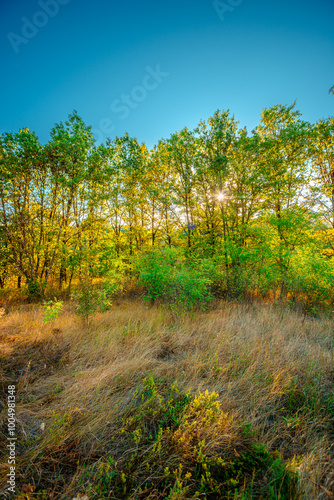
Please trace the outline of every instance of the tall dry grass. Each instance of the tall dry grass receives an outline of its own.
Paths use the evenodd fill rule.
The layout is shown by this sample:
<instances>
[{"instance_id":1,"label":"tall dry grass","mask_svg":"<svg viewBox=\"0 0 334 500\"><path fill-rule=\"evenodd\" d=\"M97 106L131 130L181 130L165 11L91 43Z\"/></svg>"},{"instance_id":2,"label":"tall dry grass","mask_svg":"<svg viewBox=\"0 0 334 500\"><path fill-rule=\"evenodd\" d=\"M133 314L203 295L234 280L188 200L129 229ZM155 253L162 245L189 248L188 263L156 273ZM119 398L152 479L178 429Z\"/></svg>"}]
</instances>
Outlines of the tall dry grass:
<instances>
[{"instance_id":1,"label":"tall dry grass","mask_svg":"<svg viewBox=\"0 0 334 500\"><path fill-rule=\"evenodd\" d=\"M82 471L82 464L98 462L102 456L115 453L115 443L111 444L110 435L134 404L134 394L146 376L151 376L158 380L176 380L180 388L194 394L207 390L217 392L223 409L240 422L247 422L257 434L257 438L271 450L277 450L289 466L298 471L300 499L327 499L333 489L333 456L334 418L333 322L328 319L311 319L290 311L275 309L273 305L257 304L249 305L218 302L215 309L207 312L173 314L163 308L149 307L141 302L125 302L107 312L95 315L89 327L83 325L68 305L61 316L53 323L43 324L41 307L21 307L0 318L1 379L1 395L4 403L1 416L2 432L1 450L3 461L0 487L5 488L6 474L6 414L4 405L7 385L13 382L17 387L17 425L18 445L17 484L20 498L40 498L33 493L44 488L48 498L72 499L78 492L78 479Z\"/></svg>"}]
</instances>

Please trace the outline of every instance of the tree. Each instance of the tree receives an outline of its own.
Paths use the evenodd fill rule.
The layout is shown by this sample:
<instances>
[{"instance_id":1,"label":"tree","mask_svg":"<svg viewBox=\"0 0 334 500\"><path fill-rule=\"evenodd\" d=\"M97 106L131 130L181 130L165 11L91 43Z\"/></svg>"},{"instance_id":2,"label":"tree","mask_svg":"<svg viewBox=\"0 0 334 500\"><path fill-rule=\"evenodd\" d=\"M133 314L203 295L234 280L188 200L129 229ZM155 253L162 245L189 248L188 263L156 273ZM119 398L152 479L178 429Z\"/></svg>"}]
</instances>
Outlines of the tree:
<instances>
[{"instance_id":1,"label":"tree","mask_svg":"<svg viewBox=\"0 0 334 500\"><path fill-rule=\"evenodd\" d=\"M312 127L312 139L310 149L312 160L313 168L316 184L320 190L318 201L322 208L323 217L330 226L334 229L334 118L320 120Z\"/></svg>"},{"instance_id":2,"label":"tree","mask_svg":"<svg viewBox=\"0 0 334 500\"><path fill-rule=\"evenodd\" d=\"M177 175L178 183L175 185L181 211L180 218L181 224L186 232L187 236L187 247L191 248L191 228L194 226L193 213L195 201L194 199L195 191L194 192L195 182L194 160L195 154L195 142L193 133L185 128L178 133L174 133L167 142L168 146L169 158Z\"/></svg>"},{"instance_id":3,"label":"tree","mask_svg":"<svg viewBox=\"0 0 334 500\"><path fill-rule=\"evenodd\" d=\"M308 151L309 125L300 119L300 112L294 111L295 103L290 106L279 105L264 110L261 116L261 122L256 131L260 138L261 158L265 183L264 192L266 212L266 221L277 236L277 260L280 276L280 296L283 297L285 285L291 254L297 245L305 235L305 230L309 227L308 222L309 207L303 201L304 193L309 177L308 162L309 158Z\"/></svg>"},{"instance_id":4,"label":"tree","mask_svg":"<svg viewBox=\"0 0 334 500\"><path fill-rule=\"evenodd\" d=\"M26 129L22 129L18 134L3 134L0 145L1 149L0 160L0 196L2 224L7 238L7 246L10 250L9 258L21 276L25 276L31 294L37 294L41 292L41 286L42 282L46 283L52 270L62 228L62 224L54 225L52 206L52 194L54 187L52 175L45 160L45 149L39 143L35 134Z\"/></svg>"},{"instance_id":5,"label":"tree","mask_svg":"<svg viewBox=\"0 0 334 500\"><path fill-rule=\"evenodd\" d=\"M60 252L59 283L61 287L66 278L66 271L69 245L75 235L81 235L81 227L87 217L88 205L87 197L89 194L85 189L91 173L88 167L89 156L94 142L91 127L87 126L74 110L65 123L56 124L51 133L51 139L47 147L48 156L47 160L52 173L54 186L53 195L53 205L51 210L52 218L56 213L61 227Z\"/></svg>"}]
</instances>

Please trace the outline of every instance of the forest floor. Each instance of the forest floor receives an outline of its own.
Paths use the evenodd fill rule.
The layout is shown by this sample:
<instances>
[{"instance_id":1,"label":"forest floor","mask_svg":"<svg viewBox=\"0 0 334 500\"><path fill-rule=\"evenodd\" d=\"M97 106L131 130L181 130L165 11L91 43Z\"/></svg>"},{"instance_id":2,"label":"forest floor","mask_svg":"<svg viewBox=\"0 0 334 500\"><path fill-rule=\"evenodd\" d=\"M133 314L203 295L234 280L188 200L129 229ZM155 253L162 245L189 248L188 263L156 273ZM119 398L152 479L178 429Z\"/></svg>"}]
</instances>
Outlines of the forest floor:
<instances>
[{"instance_id":1,"label":"forest floor","mask_svg":"<svg viewBox=\"0 0 334 500\"><path fill-rule=\"evenodd\" d=\"M261 499L334 499L334 408L333 319L306 317L295 312L276 308L270 304L241 304L217 301L209 311L176 314L162 307L150 306L137 300L124 300L104 313L95 314L87 327L74 313L69 303L57 320L44 324L41 305L18 305L0 318L0 459L0 490L6 498L33 499L174 499ZM8 494L7 385L16 385L16 491L14 496Z\"/></svg>"}]
</instances>

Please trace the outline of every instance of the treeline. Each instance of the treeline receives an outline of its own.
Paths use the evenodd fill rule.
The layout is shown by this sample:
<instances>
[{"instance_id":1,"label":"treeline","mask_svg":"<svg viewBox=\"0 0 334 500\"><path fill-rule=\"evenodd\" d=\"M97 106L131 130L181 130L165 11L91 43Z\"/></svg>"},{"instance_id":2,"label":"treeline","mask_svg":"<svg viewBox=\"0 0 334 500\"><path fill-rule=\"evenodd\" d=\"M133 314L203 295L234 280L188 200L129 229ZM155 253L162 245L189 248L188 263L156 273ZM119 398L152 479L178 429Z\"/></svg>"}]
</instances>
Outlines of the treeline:
<instances>
[{"instance_id":1,"label":"treeline","mask_svg":"<svg viewBox=\"0 0 334 500\"><path fill-rule=\"evenodd\" d=\"M126 134L96 147L92 131L74 111L65 123L58 124L52 129L49 142L43 146L29 129L3 134L0 141L0 288L27 285L30 295L42 294L48 282L61 289L82 277L103 278L114 272L134 273L146 268L146 277L140 278L147 288L162 275L176 276L178 266L198 273L202 269L211 290L232 296L249 293L301 300L313 307L321 303L332 304L334 279L334 118L323 119L314 124L306 123L294 106L278 105L263 111L258 127L249 135L228 111L218 111L194 130L184 129L161 141L151 150ZM189 281L191 287L196 287L197 279ZM151 276L148 269L156 269Z\"/></svg>"}]
</instances>

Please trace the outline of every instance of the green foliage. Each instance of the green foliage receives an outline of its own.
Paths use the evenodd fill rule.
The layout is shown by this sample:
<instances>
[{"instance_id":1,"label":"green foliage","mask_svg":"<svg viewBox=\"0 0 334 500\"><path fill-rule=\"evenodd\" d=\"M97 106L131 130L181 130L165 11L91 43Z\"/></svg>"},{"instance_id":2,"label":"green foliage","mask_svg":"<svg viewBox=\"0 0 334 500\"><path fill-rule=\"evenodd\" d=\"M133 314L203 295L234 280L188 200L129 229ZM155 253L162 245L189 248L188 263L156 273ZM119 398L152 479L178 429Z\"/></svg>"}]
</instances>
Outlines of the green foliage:
<instances>
[{"instance_id":1,"label":"green foliage","mask_svg":"<svg viewBox=\"0 0 334 500\"><path fill-rule=\"evenodd\" d=\"M49 301L44 304L44 313L43 322L45 323L51 321L53 321L59 317L63 310L63 302L59 301L55 298L54 300Z\"/></svg>"},{"instance_id":2,"label":"green foliage","mask_svg":"<svg viewBox=\"0 0 334 500\"><path fill-rule=\"evenodd\" d=\"M165 298L169 287L174 267L175 267L178 254L174 249L167 249L163 251L152 251L138 257L135 262L135 268L139 276L139 284L144 287L146 294L146 298L152 301Z\"/></svg>"},{"instance_id":3,"label":"green foliage","mask_svg":"<svg viewBox=\"0 0 334 500\"><path fill-rule=\"evenodd\" d=\"M41 298L44 294L45 287L45 283L41 283L41 282L35 279L31 279L27 280L28 293L29 299L36 300Z\"/></svg>"},{"instance_id":4,"label":"green foliage","mask_svg":"<svg viewBox=\"0 0 334 500\"><path fill-rule=\"evenodd\" d=\"M76 289L72 296L72 298L76 304L75 313L82 317L88 326L90 317L99 311L103 312L107 310L112 306L108 296L108 288L102 285L103 286L94 285L91 276L86 276L81 279L79 286Z\"/></svg>"},{"instance_id":5,"label":"green foliage","mask_svg":"<svg viewBox=\"0 0 334 500\"><path fill-rule=\"evenodd\" d=\"M152 378L148 378L143 381L142 390L138 393L124 423L113 437L116 454L88 468L82 475L88 497L93 493L97 498L110 496L121 499L148 497L153 494L170 499L182 498L227 499L250 499L254 498L270 500L287 500L297 498L296 485L296 476L286 469L279 454L270 454L266 448L258 442L248 426L239 426L233 418L223 411L215 393L211 394L207 391L194 397L179 390L176 383L170 385L163 381L157 381Z\"/></svg>"},{"instance_id":6,"label":"green foliage","mask_svg":"<svg viewBox=\"0 0 334 500\"><path fill-rule=\"evenodd\" d=\"M293 301L299 300L302 304L305 311L315 314L321 309L332 308L334 299L333 293L334 285L334 262L326 257L320 255L309 250L300 251L293 256L291 270L288 276L287 288L291 292Z\"/></svg>"},{"instance_id":7,"label":"green foliage","mask_svg":"<svg viewBox=\"0 0 334 500\"><path fill-rule=\"evenodd\" d=\"M136 268L139 275L139 283L145 288L145 298L152 301L159 300L164 301L173 305L190 310L198 307L205 308L207 303L212 297L210 290L210 280L206 273L195 267L189 266L181 254L173 249L166 249L163 251L152 251L146 254L140 255L136 262Z\"/></svg>"},{"instance_id":8,"label":"green foliage","mask_svg":"<svg viewBox=\"0 0 334 500\"><path fill-rule=\"evenodd\" d=\"M92 130L74 111L65 122L56 124L46 145L40 144L36 135L25 128L16 133L4 133L0 139L0 274L0 288L10 287L17 276L24 277L31 301L45 297L45 284L70 291L72 285L85 274L105 282L105 287L80 285L77 299L78 313L88 318L97 310L105 308L111 297L129 290L134 283L133 275L138 277L148 299L187 309L204 308L212 296L239 299L257 296L297 302L307 313L316 314L323 308L331 309L333 302L333 278L334 176L333 170L334 140L334 120L331 116L312 125L304 122L293 104L275 106L263 110L259 125L249 136L246 129L241 129L231 112L218 110L206 121L202 121L193 131L186 128L161 141L150 151L127 133L95 148ZM134 275L132 268L133 258L139 255Z\"/></svg>"},{"instance_id":9,"label":"green foliage","mask_svg":"<svg viewBox=\"0 0 334 500\"><path fill-rule=\"evenodd\" d=\"M221 297L225 295L226 291L226 276L224 272L222 263L221 256L218 255L211 258L197 258L191 263L192 267L196 267L203 277L207 280L208 284L208 288L212 297Z\"/></svg>"},{"instance_id":10,"label":"green foliage","mask_svg":"<svg viewBox=\"0 0 334 500\"><path fill-rule=\"evenodd\" d=\"M185 268L180 271L175 275L174 302L180 306L184 305L186 308L191 309L200 306L204 309L207 303L212 297L209 291L210 280L199 271L194 269L190 270Z\"/></svg>"}]
</instances>

